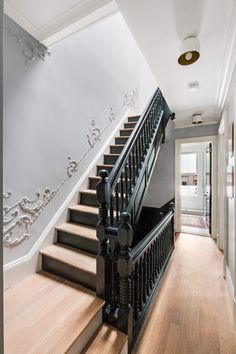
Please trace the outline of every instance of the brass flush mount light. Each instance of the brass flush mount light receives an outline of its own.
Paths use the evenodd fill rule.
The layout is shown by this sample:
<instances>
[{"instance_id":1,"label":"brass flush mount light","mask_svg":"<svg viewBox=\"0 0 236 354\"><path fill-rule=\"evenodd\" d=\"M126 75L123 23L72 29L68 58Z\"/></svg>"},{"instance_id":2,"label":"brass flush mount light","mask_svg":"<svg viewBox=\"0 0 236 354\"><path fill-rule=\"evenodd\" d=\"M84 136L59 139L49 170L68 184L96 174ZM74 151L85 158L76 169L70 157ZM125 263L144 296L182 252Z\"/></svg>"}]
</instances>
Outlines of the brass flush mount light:
<instances>
[{"instance_id":1,"label":"brass flush mount light","mask_svg":"<svg viewBox=\"0 0 236 354\"><path fill-rule=\"evenodd\" d=\"M200 45L199 40L195 37L187 37L182 43L181 48L180 55L178 59L178 63L181 65L188 65L192 64L198 60L200 56Z\"/></svg>"},{"instance_id":2,"label":"brass flush mount light","mask_svg":"<svg viewBox=\"0 0 236 354\"><path fill-rule=\"evenodd\" d=\"M195 113L197 114L193 114L192 117L192 124L195 125L201 124L203 121L202 114L200 113Z\"/></svg>"}]
</instances>

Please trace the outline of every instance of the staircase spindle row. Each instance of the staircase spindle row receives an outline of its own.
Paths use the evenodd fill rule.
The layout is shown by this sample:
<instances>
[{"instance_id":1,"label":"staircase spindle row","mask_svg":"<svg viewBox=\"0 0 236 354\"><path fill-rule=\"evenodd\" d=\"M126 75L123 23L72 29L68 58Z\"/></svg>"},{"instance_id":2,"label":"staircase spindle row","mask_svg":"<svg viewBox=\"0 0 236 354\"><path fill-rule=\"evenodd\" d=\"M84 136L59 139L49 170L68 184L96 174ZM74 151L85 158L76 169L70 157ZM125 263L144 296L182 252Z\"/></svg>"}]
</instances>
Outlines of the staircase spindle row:
<instances>
[{"instance_id":1,"label":"staircase spindle row","mask_svg":"<svg viewBox=\"0 0 236 354\"><path fill-rule=\"evenodd\" d=\"M97 235L99 242L99 249L97 257L97 295L105 300L104 320L128 335L130 349L157 285L170 255L173 249L174 241L173 219L174 211L172 206L170 211L160 222L152 232L147 235L137 244L134 235L141 210L143 197L152 173L160 147L165 139L165 129L169 119L173 116L160 90L158 88L141 118L139 120L128 139L110 174L105 169L99 172L101 179L97 186L97 200L99 204L99 221L97 225Z\"/></svg>"}]
</instances>

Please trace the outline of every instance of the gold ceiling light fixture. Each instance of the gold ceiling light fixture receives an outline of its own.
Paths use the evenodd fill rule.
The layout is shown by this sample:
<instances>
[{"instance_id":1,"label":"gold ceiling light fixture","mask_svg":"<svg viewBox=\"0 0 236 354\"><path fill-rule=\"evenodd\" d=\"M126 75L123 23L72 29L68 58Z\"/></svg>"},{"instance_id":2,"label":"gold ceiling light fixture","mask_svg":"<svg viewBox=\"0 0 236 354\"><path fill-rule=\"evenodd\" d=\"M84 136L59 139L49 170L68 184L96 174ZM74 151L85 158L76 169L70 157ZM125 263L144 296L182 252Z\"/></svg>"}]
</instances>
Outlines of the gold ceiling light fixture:
<instances>
[{"instance_id":1,"label":"gold ceiling light fixture","mask_svg":"<svg viewBox=\"0 0 236 354\"><path fill-rule=\"evenodd\" d=\"M185 39L184 40L181 45L180 54L178 59L178 63L181 65L185 65L184 66L193 64L195 62L199 59L200 55L200 44L199 40L195 37L189 37Z\"/></svg>"},{"instance_id":2,"label":"gold ceiling light fixture","mask_svg":"<svg viewBox=\"0 0 236 354\"><path fill-rule=\"evenodd\" d=\"M203 122L203 120L202 113L196 113L192 115L192 124L195 125L202 124Z\"/></svg>"}]
</instances>

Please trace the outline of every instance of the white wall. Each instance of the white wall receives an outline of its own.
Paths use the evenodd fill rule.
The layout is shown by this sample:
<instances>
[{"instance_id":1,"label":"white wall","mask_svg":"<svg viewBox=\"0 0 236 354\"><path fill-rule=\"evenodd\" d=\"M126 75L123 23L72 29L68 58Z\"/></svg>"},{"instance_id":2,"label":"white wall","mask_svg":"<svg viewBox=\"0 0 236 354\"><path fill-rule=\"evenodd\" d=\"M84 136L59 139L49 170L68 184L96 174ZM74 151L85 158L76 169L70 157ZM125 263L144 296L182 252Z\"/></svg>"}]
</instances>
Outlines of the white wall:
<instances>
[{"instance_id":1,"label":"white wall","mask_svg":"<svg viewBox=\"0 0 236 354\"><path fill-rule=\"evenodd\" d=\"M229 131L231 128L233 121L234 123L234 137L236 136L236 73L234 70L234 75L231 83L230 88L227 99L224 109L223 115L225 124L225 129L226 139L225 143L226 153L226 165L233 166L234 170L234 188L233 197L226 194L227 201L226 224L226 237L224 241L224 262L226 278L227 284L229 289L229 293L232 301L232 307L233 311L235 328L236 328L236 221L236 168L235 164L236 150L236 139L234 138L234 153L234 157L229 156ZM223 229L224 225L219 225L219 230ZM227 192L227 176L226 181L225 191ZM219 192L219 200L223 199Z\"/></svg>"},{"instance_id":2,"label":"white wall","mask_svg":"<svg viewBox=\"0 0 236 354\"><path fill-rule=\"evenodd\" d=\"M4 32L5 39L4 60L4 185L6 212L6 218L10 220L5 227L12 230L13 234L9 236L13 243L10 247L3 249L6 266L30 253L36 242L91 162L99 152L119 122L130 109L137 113L139 103L135 93L140 90L140 108L144 107L144 102L156 87L156 83L134 40L121 16L117 14L63 40L50 49L51 54L44 62L38 59L32 62L30 66L25 65L25 57L32 53L31 49L38 45L36 41L9 18L5 17ZM92 136L93 131L100 139L93 141ZM9 239L5 239L5 245L10 246ZM21 238L28 233L28 239ZM91 138L92 147L88 143ZM30 226L26 233L26 225Z\"/></svg>"}]
</instances>

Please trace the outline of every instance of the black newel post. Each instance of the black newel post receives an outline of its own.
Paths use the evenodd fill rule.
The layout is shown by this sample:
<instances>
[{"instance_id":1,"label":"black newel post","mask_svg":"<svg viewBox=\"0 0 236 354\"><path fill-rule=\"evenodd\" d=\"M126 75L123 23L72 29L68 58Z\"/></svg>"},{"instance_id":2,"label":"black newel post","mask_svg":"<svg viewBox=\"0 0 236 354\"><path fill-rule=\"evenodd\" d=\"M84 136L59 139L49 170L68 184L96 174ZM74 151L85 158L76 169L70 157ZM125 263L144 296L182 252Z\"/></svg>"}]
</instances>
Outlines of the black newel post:
<instances>
[{"instance_id":1,"label":"black newel post","mask_svg":"<svg viewBox=\"0 0 236 354\"><path fill-rule=\"evenodd\" d=\"M120 305L118 317L118 329L124 333L128 335L130 345L132 341L132 326L133 310L130 305L131 291L132 260L130 256L130 247L132 243L133 237L133 231L132 227L129 223L130 219L130 214L125 212L121 213L121 223L118 230L118 241L119 245L118 264L118 271L120 278Z\"/></svg>"},{"instance_id":2,"label":"black newel post","mask_svg":"<svg viewBox=\"0 0 236 354\"><path fill-rule=\"evenodd\" d=\"M110 258L109 260L108 239L106 233L106 228L108 224L109 192L108 175L108 171L102 170L98 173L101 178L100 182L97 185L97 200L99 204L99 220L96 228L97 232L97 237L99 241L97 259L97 275L96 292L98 296L108 302L109 300L110 285L109 282L109 274L110 268L109 264Z\"/></svg>"}]
</instances>

